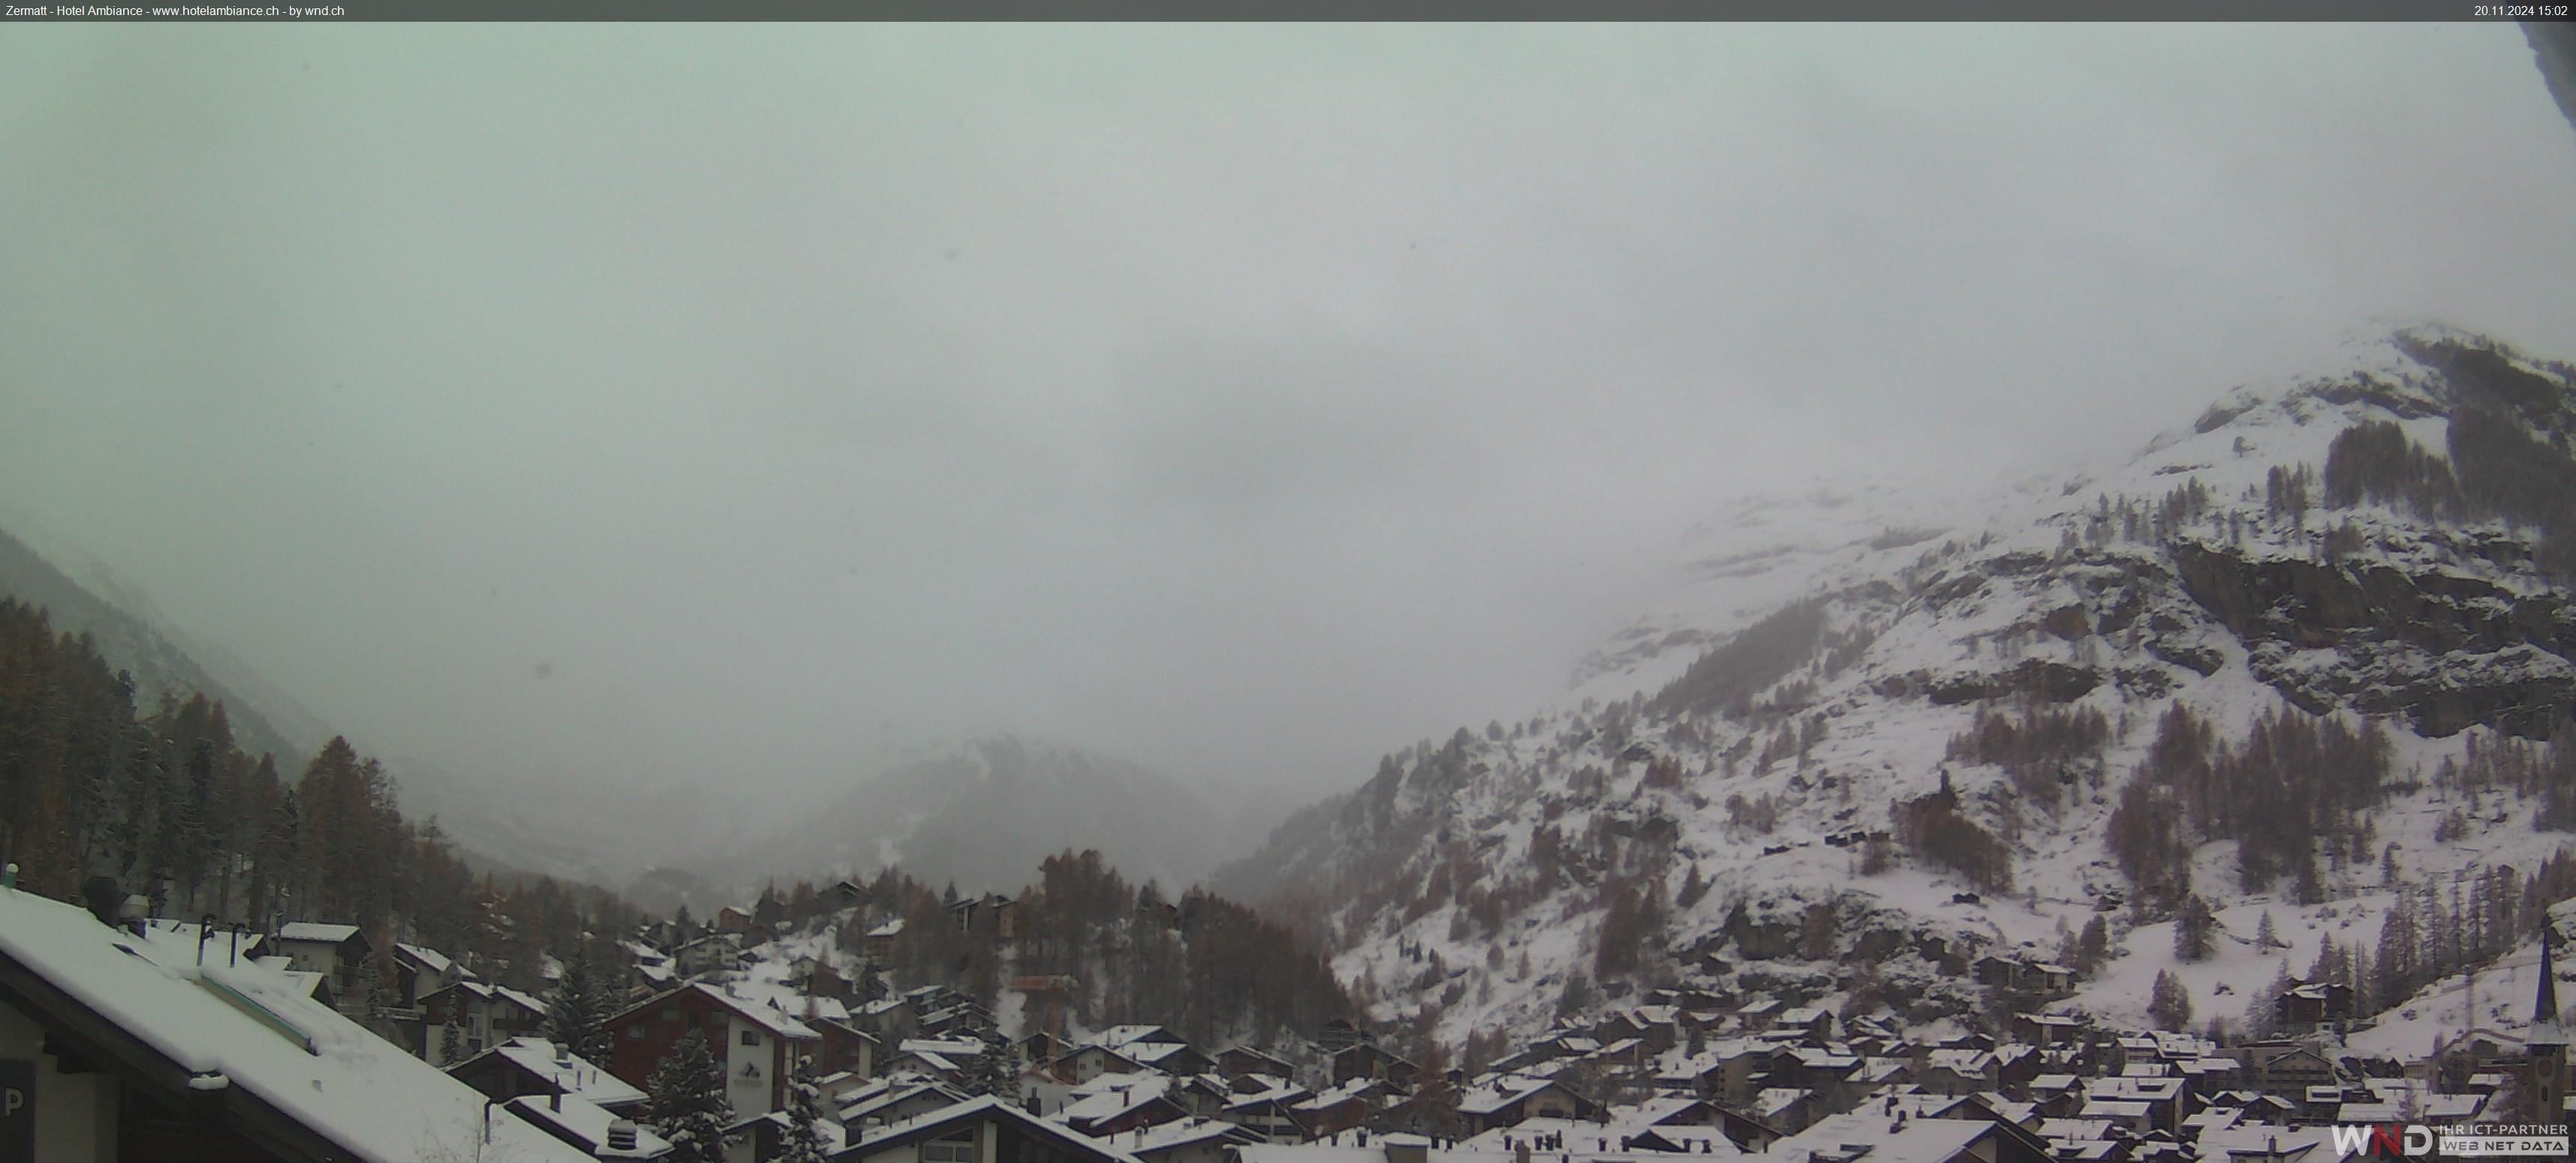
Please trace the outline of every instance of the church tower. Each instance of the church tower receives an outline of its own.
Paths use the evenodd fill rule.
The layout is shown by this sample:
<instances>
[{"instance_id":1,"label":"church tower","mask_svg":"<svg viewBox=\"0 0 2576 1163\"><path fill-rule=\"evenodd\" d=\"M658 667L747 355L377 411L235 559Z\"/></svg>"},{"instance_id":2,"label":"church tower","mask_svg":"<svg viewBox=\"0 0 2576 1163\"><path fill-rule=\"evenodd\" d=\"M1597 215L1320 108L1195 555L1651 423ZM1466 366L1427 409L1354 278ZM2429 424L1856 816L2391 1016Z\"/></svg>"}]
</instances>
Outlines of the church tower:
<instances>
[{"instance_id":1,"label":"church tower","mask_svg":"<svg viewBox=\"0 0 2576 1163\"><path fill-rule=\"evenodd\" d=\"M2532 1022L2525 1041L2537 1122L2559 1126L2564 1119L2568 1038L2560 1022L2560 1012L2555 993L2553 954L2555 927L2544 918L2539 983Z\"/></svg>"}]
</instances>

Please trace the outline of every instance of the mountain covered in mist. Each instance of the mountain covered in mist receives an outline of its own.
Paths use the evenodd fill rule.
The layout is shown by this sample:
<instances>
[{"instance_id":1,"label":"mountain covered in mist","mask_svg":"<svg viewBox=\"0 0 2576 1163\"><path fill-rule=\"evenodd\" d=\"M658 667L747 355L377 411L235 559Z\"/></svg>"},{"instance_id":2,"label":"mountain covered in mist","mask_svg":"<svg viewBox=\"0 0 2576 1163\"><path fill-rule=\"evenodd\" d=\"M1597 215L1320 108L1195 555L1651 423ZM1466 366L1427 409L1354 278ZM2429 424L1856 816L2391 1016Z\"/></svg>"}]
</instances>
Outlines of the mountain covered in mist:
<instances>
[{"instance_id":1,"label":"mountain covered in mist","mask_svg":"<svg viewBox=\"0 0 2576 1163\"><path fill-rule=\"evenodd\" d=\"M1177 889L1207 876L1223 856L1254 843L1280 813L1272 803L1223 805L1146 768L1070 747L1003 736L904 748L870 761L836 789L778 779L800 803L758 813L725 811L737 788L606 788L587 780L527 780L461 773L412 757L392 763L407 814L436 820L481 865L603 884L634 879L639 899L669 905L686 899L708 908L757 890L762 880L873 871L893 862L933 884L954 881L963 889L1002 889L1024 882L1044 857L1066 849L1096 849L1132 875ZM79 582L23 542L0 531L0 594L47 609L59 630L92 635L109 664L132 672L143 705L200 692L224 704L244 748L277 754L281 769L294 772L335 732L299 702L222 648L189 635L101 565ZM773 832L757 821L793 819Z\"/></svg>"},{"instance_id":2,"label":"mountain covered in mist","mask_svg":"<svg viewBox=\"0 0 2576 1163\"><path fill-rule=\"evenodd\" d=\"M1205 877L1225 855L1258 840L1258 826L1152 769L1067 745L1005 734L907 748L766 836L685 846L667 867L646 875L634 888L638 899L731 900L765 881L867 875L892 865L925 882L970 892L1008 890L1026 881L1046 857L1068 850L1095 850L1130 876L1178 890Z\"/></svg>"},{"instance_id":3,"label":"mountain covered in mist","mask_svg":"<svg viewBox=\"0 0 2576 1163\"><path fill-rule=\"evenodd\" d=\"M1948 503L1935 490L1853 485L1749 502L1690 533L1692 566L1666 599L1582 663L1565 706L1460 730L1388 756L1362 787L1301 811L1214 882L1218 891L1298 909L1336 936L1339 968L1381 1019L1409 1018L1453 1045L1670 983L1927 1022L1993 1020L1999 1006L2073 1005L2114 1021L2175 1023L2180 1012L2260 1027L2262 982L2294 974L2351 980L2373 1008L2400 1006L2383 1039L2427 1038L2435 1006L2402 1004L2531 931L2538 907L2576 892L2576 864L2558 855L2576 825L2576 600L2576 371L2461 332L2426 327L2352 345L2344 363L2298 381L2240 389L2126 461ZM2014 998L1961 972L1977 953L2078 969L2075 987ZM2148 979L2167 973L2184 992L2150 1013ZM2474 1020L2509 1029L2528 1016L2495 1011Z\"/></svg>"},{"instance_id":4,"label":"mountain covered in mist","mask_svg":"<svg viewBox=\"0 0 2576 1163\"><path fill-rule=\"evenodd\" d=\"M0 594L46 610L57 631L92 635L102 656L134 677L139 704L148 708L167 696L184 700L197 692L225 704L235 735L252 752L267 751L287 762L311 756L331 734L318 718L227 651L189 636L160 613L144 594L96 565L86 586L12 534L0 530Z\"/></svg>"}]
</instances>

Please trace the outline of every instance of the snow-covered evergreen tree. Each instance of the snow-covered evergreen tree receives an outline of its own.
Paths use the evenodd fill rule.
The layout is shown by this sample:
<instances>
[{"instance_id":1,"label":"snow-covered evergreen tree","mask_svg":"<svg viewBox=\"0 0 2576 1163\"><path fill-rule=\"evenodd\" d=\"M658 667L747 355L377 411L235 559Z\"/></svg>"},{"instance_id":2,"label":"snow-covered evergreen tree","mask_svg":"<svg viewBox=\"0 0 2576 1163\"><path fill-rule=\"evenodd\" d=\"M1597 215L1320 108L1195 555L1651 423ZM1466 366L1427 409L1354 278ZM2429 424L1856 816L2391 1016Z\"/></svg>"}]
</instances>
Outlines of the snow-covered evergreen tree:
<instances>
[{"instance_id":1,"label":"snow-covered evergreen tree","mask_svg":"<svg viewBox=\"0 0 2576 1163\"><path fill-rule=\"evenodd\" d=\"M2196 894L2186 897L2176 914L2174 955L2176 959L2185 962L2196 962L2206 959L2210 953L2214 919L2206 902Z\"/></svg>"},{"instance_id":2,"label":"snow-covered evergreen tree","mask_svg":"<svg viewBox=\"0 0 2576 1163\"><path fill-rule=\"evenodd\" d=\"M546 1037L576 1055L595 1062L604 1058L608 1051L606 999L600 994L590 946L586 939L578 945L572 958L563 967L561 976L548 999L549 1005L543 1028Z\"/></svg>"},{"instance_id":3,"label":"snow-covered evergreen tree","mask_svg":"<svg viewBox=\"0 0 2576 1163\"><path fill-rule=\"evenodd\" d=\"M997 1024L986 1027L982 1035L983 1051L965 1079L965 1089L974 1094L991 1094L1016 1103L1020 1096L1019 1081L1020 1067L1017 1047L1001 1033Z\"/></svg>"},{"instance_id":4,"label":"snow-covered evergreen tree","mask_svg":"<svg viewBox=\"0 0 2576 1163\"><path fill-rule=\"evenodd\" d=\"M774 1163L826 1163L828 1147L817 1124L826 1117L821 1092L814 1079L811 1057L799 1055L791 1072L783 1115L786 1120L780 1153L773 1157Z\"/></svg>"},{"instance_id":5,"label":"snow-covered evergreen tree","mask_svg":"<svg viewBox=\"0 0 2576 1163\"><path fill-rule=\"evenodd\" d=\"M701 1033L693 1029L658 1065L648 1084L653 1128L674 1146L667 1163L724 1163L724 1130L733 1120L733 1112L724 1094L723 1074Z\"/></svg>"},{"instance_id":6,"label":"snow-covered evergreen tree","mask_svg":"<svg viewBox=\"0 0 2576 1163\"><path fill-rule=\"evenodd\" d=\"M2159 971L2152 987L2148 1012L2161 1029L2184 1030L2190 1022L2192 1010L2188 987L2170 970Z\"/></svg>"}]
</instances>

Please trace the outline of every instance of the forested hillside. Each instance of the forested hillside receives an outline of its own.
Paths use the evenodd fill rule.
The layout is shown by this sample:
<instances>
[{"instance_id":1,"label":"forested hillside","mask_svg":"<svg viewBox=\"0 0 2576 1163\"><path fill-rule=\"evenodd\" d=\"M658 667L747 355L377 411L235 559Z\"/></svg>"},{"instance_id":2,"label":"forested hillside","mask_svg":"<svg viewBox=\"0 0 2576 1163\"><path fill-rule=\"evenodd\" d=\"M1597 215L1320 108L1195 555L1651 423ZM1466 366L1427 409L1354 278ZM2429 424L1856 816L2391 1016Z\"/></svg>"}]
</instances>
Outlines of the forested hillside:
<instances>
[{"instance_id":1,"label":"forested hillside","mask_svg":"<svg viewBox=\"0 0 2576 1163\"><path fill-rule=\"evenodd\" d=\"M472 875L432 821L407 821L381 764L336 737L301 763L242 748L224 705L197 694L139 705L132 675L109 666L92 637L57 632L42 609L0 597L0 821L0 851L20 866L20 884L46 895L75 900L88 877L105 875L150 898L156 915L192 919L203 915L265 927L281 919L355 923L378 939L415 941L468 956L492 978L536 989L544 954L567 955L585 930L629 927L637 916L611 894L537 878L506 881Z\"/></svg>"}]
</instances>

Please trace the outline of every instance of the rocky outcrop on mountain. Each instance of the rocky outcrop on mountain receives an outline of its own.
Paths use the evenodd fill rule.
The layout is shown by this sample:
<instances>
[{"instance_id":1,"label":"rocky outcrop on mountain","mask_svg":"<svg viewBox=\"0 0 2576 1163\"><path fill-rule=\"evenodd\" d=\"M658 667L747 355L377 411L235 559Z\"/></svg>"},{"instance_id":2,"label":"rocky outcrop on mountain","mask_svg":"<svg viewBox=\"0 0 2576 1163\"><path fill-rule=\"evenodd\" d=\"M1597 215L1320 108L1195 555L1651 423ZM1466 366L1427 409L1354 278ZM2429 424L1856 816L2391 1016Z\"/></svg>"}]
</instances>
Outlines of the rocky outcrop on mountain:
<instances>
[{"instance_id":1,"label":"rocky outcrop on mountain","mask_svg":"<svg viewBox=\"0 0 2576 1163\"><path fill-rule=\"evenodd\" d=\"M1582 663L1574 704L1395 753L1356 791L1298 813L1258 852L1219 873L1221 889L1321 908L1344 948L1339 964L1380 1007L1448 1032L1538 1024L1641 983L1674 982L1957 1015L1990 1001L1948 979L1977 955L2028 965L2081 958L2089 985L2067 983L2061 969L1996 971L2117 1010L2147 992L2127 967L2171 965L2128 935L2174 925L2176 911L2283 910L2314 926L2376 916L2405 876L2540 865L2576 816L2576 792L2551 783L2576 689L2576 613L2558 560L2576 532L2576 371L2458 331L2419 328L2357 346L2347 367L2287 385L2239 389L2126 464L2037 480L1958 506L1887 486L1768 499L1698 531L1676 594Z\"/></svg>"},{"instance_id":2,"label":"rocky outcrop on mountain","mask_svg":"<svg viewBox=\"0 0 2576 1163\"><path fill-rule=\"evenodd\" d=\"M2421 734L2447 736L2473 725L2488 725L2525 738L2547 739L2576 697L2576 609L2561 592L2517 593L2491 581L2434 570L2409 570L2381 562L2326 562L2285 559L2255 560L2219 547L2183 543L2173 551L2186 592L2248 647L2252 671L2302 708L2316 714L2343 707L2373 714L2402 713Z\"/></svg>"}]
</instances>

